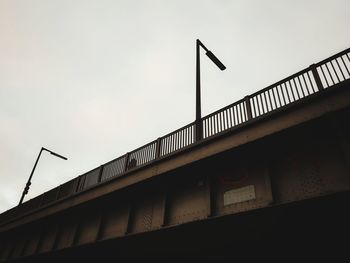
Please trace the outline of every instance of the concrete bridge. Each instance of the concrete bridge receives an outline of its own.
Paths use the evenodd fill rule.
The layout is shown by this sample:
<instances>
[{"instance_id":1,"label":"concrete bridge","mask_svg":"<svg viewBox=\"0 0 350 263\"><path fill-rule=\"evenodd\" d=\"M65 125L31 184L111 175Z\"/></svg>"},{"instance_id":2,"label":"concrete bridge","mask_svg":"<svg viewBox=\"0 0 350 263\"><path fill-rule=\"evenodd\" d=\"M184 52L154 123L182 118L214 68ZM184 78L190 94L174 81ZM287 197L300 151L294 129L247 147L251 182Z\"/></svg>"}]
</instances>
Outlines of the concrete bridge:
<instances>
[{"instance_id":1,"label":"concrete bridge","mask_svg":"<svg viewBox=\"0 0 350 263\"><path fill-rule=\"evenodd\" d=\"M277 247L301 250L313 244L319 248L336 244L340 247L342 238L349 238L349 216L347 212L350 199L350 49L347 49L203 118L201 123L202 139L195 141L195 123L190 124L101 166L0 215L0 260L12 262L57 262L78 260L121 261L147 260L163 262L226 261L261 248L266 251Z\"/></svg>"}]
</instances>

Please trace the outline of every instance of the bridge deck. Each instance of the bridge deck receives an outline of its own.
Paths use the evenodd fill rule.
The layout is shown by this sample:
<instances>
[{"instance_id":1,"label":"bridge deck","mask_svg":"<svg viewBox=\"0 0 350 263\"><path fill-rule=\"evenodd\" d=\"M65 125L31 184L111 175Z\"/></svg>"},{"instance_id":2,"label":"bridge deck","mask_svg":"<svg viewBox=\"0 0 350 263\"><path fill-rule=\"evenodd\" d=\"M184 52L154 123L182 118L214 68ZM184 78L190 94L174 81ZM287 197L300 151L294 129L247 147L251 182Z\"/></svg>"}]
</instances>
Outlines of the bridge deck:
<instances>
[{"instance_id":1,"label":"bridge deck","mask_svg":"<svg viewBox=\"0 0 350 263\"><path fill-rule=\"evenodd\" d=\"M268 208L277 211L284 205L308 199L326 200L320 196L337 196L350 190L350 149L349 144L350 124L346 121L350 116L350 75L346 66L349 59L349 49L332 57L204 118L203 140L195 142L189 140L188 126L111 162L18 207L3 214L0 219L0 260L17 259L29 260L35 257L48 259L54 255L69 255L83 251L88 254L91 248L96 246L96 252L112 247L116 243L128 244L129 240L145 240L132 247L137 251L159 246L159 242L169 241L167 237L154 242L153 235L162 237L166 233L183 233L178 245L173 244L156 251L181 251L192 230L204 226L203 231L211 229L206 239L214 247L214 232L222 233L232 228L236 216ZM189 243L186 247L193 252L205 248L197 236L197 245ZM221 241L215 241L227 247L230 234ZM164 138L172 138L171 148ZM120 170L120 162L124 157L124 167ZM220 226L214 222L227 222ZM235 123L233 116L242 122ZM266 232L272 229L266 224ZM310 85L303 86L303 80ZM181 232L183 227L188 230ZM346 59L345 64L339 64ZM282 218L282 222L289 222Z\"/></svg>"}]
</instances>

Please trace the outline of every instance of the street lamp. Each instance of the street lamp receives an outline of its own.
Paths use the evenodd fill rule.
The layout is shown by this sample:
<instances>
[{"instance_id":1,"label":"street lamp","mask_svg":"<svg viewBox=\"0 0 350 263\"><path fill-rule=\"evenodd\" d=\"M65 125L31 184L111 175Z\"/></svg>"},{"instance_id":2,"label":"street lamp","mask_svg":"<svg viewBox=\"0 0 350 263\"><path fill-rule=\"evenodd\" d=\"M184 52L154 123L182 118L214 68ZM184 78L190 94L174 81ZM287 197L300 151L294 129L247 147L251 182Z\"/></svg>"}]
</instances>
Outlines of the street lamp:
<instances>
[{"instance_id":1,"label":"street lamp","mask_svg":"<svg viewBox=\"0 0 350 263\"><path fill-rule=\"evenodd\" d=\"M210 51L209 51L199 39L197 39L196 42L196 111L195 132L195 141L198 141L202 139L202 134L201 113L201 100L200 79L200 47L201 47L206 51L206 55L211 59L213 63L215 63L220 70L225 70L226 68L220 60Z\"/></svg>"},{"instance_id":2,"label":"street lamp","mask_svg":"<svg viewBox=\"0 0 350 263\"><path fill-rule=\"evenodd\" d=\"M35 163L28 180L22 194L21 198L19 202L19 205L21 205L23 201L24 197L28 192L31 184L31 181L33 174L38 162L41 155L42 151L46 151L53 155L62 159L67 160L67 158L58 154L43 147L42 147L37 158Z\"/></svg>"}]
</instances>

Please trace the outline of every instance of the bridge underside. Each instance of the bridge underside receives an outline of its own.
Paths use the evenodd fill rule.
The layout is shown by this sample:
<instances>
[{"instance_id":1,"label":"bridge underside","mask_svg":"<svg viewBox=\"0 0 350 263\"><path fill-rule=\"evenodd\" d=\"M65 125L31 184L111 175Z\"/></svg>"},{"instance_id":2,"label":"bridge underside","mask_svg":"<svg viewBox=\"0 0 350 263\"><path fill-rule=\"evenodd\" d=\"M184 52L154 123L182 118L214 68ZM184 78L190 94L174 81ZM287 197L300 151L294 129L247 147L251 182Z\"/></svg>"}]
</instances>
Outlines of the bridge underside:
<instances>
[{"instance_id":1,"label":"bridge underside","mask_svg":"<svg viewBox=\"0 0 350 263\"><path fill-rule=\"evenodd\" d=\"M253 124L240 132L228 133L205 145L179 155L160 163L105 185L90 190L10 223L2 227L0 259L21 262L57 262L79 260L94 260L104 262L120 261L125 262L145 260L162 262L225 261L241 257L256 256L254 251L263 251L271 256L276 249L294 255L302 251L326 251L331 248L339 254L342 250L343 240L349 237L349 223L348 206L350 199L350 90L347 85L335 92L316 98L306 105L302 104L274 116L263 122ZM107 190L126 180L134 180L139 177L143 179L118 190ZM64 205L68 207L60 211L59 207ZM102 190L108 194L98 196ZM77 203L84 198L91 200ZM172 167L167 170L163 167Z\"/></svg>"},{"instance_id":2,"label":"bridge underside","mask_svg":"<svg viewBox=\"0 0 350 263\"><path fill-rule=\"evenodd\" d=\"M275 259L291 258L301 256L304 260L306 255L314 259L324 255L330 256L334 259L343 257L348 251L347 241L350 233L349 223L350 219L348 209L350 198L350 192L344 192L335 194L247 212L236 215L229 215L200 221L140 234L131 235L127 237L105 241L79 247L75 249L69 249L43 254L39 256L24 258L15 262L71 262L75 261L100 262L187 262L226 262L241 258L247 259L257 257ZM285 255L280 258L281 253Z\"/></svg>"}]
</instances>

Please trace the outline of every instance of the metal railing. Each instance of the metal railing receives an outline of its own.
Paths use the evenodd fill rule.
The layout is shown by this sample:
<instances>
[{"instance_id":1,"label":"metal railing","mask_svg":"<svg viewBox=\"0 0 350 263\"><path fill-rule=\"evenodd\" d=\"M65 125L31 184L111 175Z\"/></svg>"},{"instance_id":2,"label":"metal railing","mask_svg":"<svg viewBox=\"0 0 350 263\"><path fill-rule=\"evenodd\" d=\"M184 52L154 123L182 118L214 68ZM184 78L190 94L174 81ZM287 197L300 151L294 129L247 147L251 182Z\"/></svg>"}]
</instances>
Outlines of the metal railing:
<instances>
[{"instance_id":1,"label":"metal railing","mask_svg":"<svg viewBox=\"0 0 350 263\"><path fill-rule=\"evenodd\" d=\"M274 111L279 111L288 105L301 100L309 96L320 92L330 87L342 82L350 79L350 48L339 53L307 68L257 92L202 118L202 137L204 141L213 136L238 127L252 120ZM24 203L20 206L11 209L0 215L0 224L2 224L32 211L68 197L74 194L88 189L108 180L122 176L129 171L149 164L157 160L173 154L189 147L195 144L195 123L191 123L181 128L111 161L80 176Z\"/></svg>"}]
</instances>

